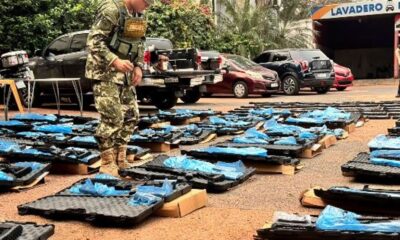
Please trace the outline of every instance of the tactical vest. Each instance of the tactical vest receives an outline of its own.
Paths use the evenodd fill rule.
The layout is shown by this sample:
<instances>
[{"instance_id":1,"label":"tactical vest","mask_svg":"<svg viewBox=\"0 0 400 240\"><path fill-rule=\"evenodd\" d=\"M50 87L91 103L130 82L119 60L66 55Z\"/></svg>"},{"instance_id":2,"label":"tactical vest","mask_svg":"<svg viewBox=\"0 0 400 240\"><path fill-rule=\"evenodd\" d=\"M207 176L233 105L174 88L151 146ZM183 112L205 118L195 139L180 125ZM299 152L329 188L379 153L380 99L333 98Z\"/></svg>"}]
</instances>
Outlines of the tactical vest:
<instances>
[{"instance_id":1,"label":"tactical vest","mask_svg":"<svg viewBox=\"0 0 400 240\"><path fill-rule=\"evenodd\" d=\"M112 51L118 55L125 57L129 56L131 52L137 53L139 47L143 47L143 43L145 39L145 35L147 27L147 23L145 19L143 14L136 13L131 16L129 15L125 6L124 1L113 0L117 6L119 10L119 20L118 27L113 31L111 39L109 39L109 46Z\"/></svg>"}]
</instances>

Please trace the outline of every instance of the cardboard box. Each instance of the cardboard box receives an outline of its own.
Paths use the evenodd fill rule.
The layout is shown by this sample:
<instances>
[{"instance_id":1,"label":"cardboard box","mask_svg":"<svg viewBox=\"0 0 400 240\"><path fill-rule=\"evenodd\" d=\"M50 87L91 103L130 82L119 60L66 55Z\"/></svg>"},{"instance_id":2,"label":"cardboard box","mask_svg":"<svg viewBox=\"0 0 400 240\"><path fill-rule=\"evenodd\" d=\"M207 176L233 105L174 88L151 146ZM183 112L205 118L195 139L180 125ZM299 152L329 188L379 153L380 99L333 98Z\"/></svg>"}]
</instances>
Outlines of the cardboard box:
<instances>
[{"instance_id":1,"label":"cardboard box","mask_svg":"<svg viewBox=\"0 0 400 240\"><path fill-rule=\"evenodd\" d=\"M178 218L183 217L195 211L196 210L206 206L208 199L206 190L202 190L192 189L190 192L178 198L171 202L165 203L162 208L157 211L156 214L157 216Z\"/></svg>"}]
</instances>

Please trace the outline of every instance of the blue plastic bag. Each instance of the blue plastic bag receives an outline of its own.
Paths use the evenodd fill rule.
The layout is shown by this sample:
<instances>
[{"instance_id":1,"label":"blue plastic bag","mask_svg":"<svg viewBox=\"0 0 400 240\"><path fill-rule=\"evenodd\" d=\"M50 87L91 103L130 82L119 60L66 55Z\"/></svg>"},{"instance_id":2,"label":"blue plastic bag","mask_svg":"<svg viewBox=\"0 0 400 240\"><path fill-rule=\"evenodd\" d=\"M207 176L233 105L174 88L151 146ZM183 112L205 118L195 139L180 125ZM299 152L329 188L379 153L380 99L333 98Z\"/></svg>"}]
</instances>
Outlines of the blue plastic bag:
<instances>
[{"instance_id":1,"label":"blue plastic bag","mask_svg":"<svg viewBox=\"0 0 400 240\"><path fill-rule=\"evenodd\" d=\"M352 212L347 211L331 206L327 206L322 212L318 218L316 224L317 230L328 231L350 231L361 232L359 231L368 232L372 232L395 233L400 233L400 220L394 220L383 222L383 221L367 223L363 223L358 219L362 216L356 214Z\"/></svg>"},{"instance_id":2,"label":"blue plastic bag","mask_svg":"<svg viewBox=\"0 0 400 240\"><path fill-rule=\"evenodd\" d=\"M8 174L2 171L0 171L0 181L14 181L15 178L12 176L11 176Z\"/></svg>"},{"instance_id":3,"label":"blue plastic bag","mask_svg":"<svg viewBox=\"0 0 400 240\"><path fill-rule=\"evenodd\" d=\"M151 194L160 197L167 197L172 194L173 190L173 186L172 185L168 179L165 179L161 187L156 186L152 185L141 185L136 188L136 192L143 193Z\"/></svg>"},{"instance_id":4,"label":"blue plastic bag","mask_svg":"<svg viewBox=\"0 0 400 240\"><path fill-rule=\"evenodd\" d=\"M304 117L292 118L294 117L290 117L286 119L286 122L291 123L299 124L304 123L319 124L323 124L325 121L322 119L316 118Z\"/></svg>"},{"instance_id":5,"label":"blue plastic bag","mask_svg":"<svg viewBox=\"0 0 400 240\"><path fill-rule=\"evenodd\" d=\"M241 121L242 120L234 121L229 121L219 117L211 116L210 119L211 124L216 125L221 125L227 127L244 127L250 125L250 123L249 122Z\"/></svg>"},{"instance_id":6,"label":"blue plastic bag","mask_svg":"<svg viewBox=\"0 0 400 240\"><path fill-rule=\"evenodd\" d=\"M36 131L51 133L59 133L68 134L72 134L73 130L72 126L68 125L42 125L40 126L35 126L33 129Z\"/></svg>"},{"instance_id":7,"label":"blue plastic bag","mask_svg":"<svg viewBox=\"0 0 400 240\"><path fill-rule=\"evenodd\" d=\"M371 159L370 157L370 162L376 165L387 166L400 168L400 161L398 160L393 160L381 158L372 157Z\"/></svg>"},{"instance_id":8,"label":"blue plastic bag","mask_svg":"<svg viewBox=\"0 0 400 240\"><path fill-rule=\"evenodd\" d=\"M201 149L198 151L206 152L212 154L217 153L234 154L232 155L247 156L247 155L254 156L266 157L268 156L267 151L266 149L252 147L244 148L234 148L230 147L226 148L220 147L209 147L207 148Z\"/></svg>"},{"instance_id":9,"label":"blue plastic bag","mask_svg":"<svg viewBox=\"0 0 400 240\"><path fill-rule=\"evenodd\" d=\"M349 120L351 117L351 113L346 112L342 110L337 109L332 107L329 107L324 110L316 110L309 112L301 114L300 113L300 117L302 117L318 119L321 121L332 121L345 120Z\"/></svg>"},{"instance_id":10,"label":"blue plastic bag","mask_svg":"<svg viewBox=\"0 0 400 240\"><path fill-rule=\"evenodd\" d=\"M400 149L400 138L390 137L383 135L378 135L375 139L371 140L368 145L370 147L368 148L379 149Z\"/></svg>"},{"instance_id":11,"label":"blue plastic bag","mask_svg":"<svg viewBox=\"0 0 400 240\"><path fill-rule=\"evenodd\" d=\"M255 138L264 140L268 140L271 138L266 134L264 133L259 131L255 128L252 128L248 129L245 133L245 137L251 138Z\"/></svg>"},{"instance_id":12,"label":"blue plastic bag","mask_svg":"<svg viewBox=\"0 0 400 240\"><path fill-rule=\"evenodd\" d=\"M46 134L42 132L18 132L16 135L28 138L37 138L43 136L47 135Z\"/></svg>"},{"instance_id":13,"label":"blue plastic bag","mask_svg":"<svg viewBox=\"0 0 400 240\"><path fill-rule=\"evenodd\" d=\"M158 202L162 201L163 200L159 197L155 196L151 194L137 192L129 199L128 204L129 205L134 207L139 206L149 206L153 205Z\"/></svg>"},{"instance_id":14,"label":"blue plastic bag","mask_svg":"<svg viewBox=\"0 0 400 240\"><path fill-rule=\"evenodd\" d=\"M297 145L297 143L296 138L291 136L292 137L285 137L278 140L274 142L274 145Z\"/></svg>"},{"instance_id":15,"label":"blue plastic bag","mask_svg":"<svg viewBox=\"0 0 400 240\"><path fill-rule=\"evenodd\" d=\"M274 119L269 119L264 125L265 131L266 129L267 133L281 134L301 134L299 133L310 131L306 129L298 126L292 125L280 124Z\"/></svg>"},{"instance_id":16,"label":"blue plastic bag","mask_svg":"<svg viewBox=\"0 0 400 240\"><path fill-rule=\"evenodd\" d=\"M313 140L317 138L318 136L315 134L311 132L302 132L299 134L299 138L301 139L308 140Z\"/></svg>"},{"instance_id":17,"label":"blue plastic bag","mask_svg":"<svg viewBox=\"0 0 400 240\"><path fill-rule=\"evenodd\" d=\"M269 142L265 140L256 138L240 137L237 137L233 138L232 142L234 143L241 144L268 144Z\"/></svg>"}]
</instances>

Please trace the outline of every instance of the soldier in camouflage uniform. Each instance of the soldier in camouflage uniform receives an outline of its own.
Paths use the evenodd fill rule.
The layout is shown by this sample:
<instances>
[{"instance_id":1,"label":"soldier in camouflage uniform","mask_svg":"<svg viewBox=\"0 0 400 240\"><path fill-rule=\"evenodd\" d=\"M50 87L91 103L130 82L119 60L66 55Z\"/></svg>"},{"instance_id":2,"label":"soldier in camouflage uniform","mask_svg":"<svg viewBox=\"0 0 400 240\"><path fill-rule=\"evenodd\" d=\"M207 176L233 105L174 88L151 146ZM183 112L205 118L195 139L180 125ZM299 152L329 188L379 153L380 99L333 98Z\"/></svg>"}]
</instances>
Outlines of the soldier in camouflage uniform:
<instances>
[{"instance_id":1,"label":"soldier in camouflage uniform","mask_svg":"<svg viewBox=\"0 0 400 240\"><path fill-rule=\"evenodd\" d=\"M96 132L96 136L101 153L102 163L101 172L118 175L118 168L124 168L129 167L126 156L128 142L133 132L139 118L139 114L135 86L141 82L145 40L146 22L142 13L154 0L102 0L98 7L96 19L91 29L87 42L89 53L86 68L86 78L93 80L93 90L96 108L100 114L100 122Z\"/></svg>"}]
</instances>

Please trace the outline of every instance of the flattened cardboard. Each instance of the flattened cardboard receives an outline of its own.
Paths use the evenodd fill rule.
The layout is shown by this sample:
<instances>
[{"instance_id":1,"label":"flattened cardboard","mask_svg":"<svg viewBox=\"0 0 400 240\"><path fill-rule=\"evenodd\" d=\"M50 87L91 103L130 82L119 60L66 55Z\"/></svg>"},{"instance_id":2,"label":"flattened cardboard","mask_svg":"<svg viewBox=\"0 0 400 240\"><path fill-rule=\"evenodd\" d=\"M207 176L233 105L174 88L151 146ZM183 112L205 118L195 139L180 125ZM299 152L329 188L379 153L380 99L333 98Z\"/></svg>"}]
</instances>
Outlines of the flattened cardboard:
<instances>
[{"instance_id":1,"label":"flattened cardboard","mask_svg":"<svg viewBox=\"0 0 400 240\"><path fill-rule=\"evenodd\" d=\"M192 189L190 192L170 202L164 204L163 207L156 212L157 216L167 217L180 218L185 216L197 210L206 206L208 199L206 190L202 190Z\"/></svg>"}]
</instances>

